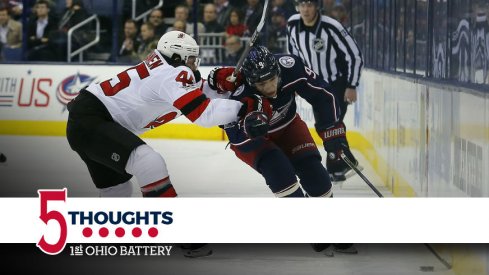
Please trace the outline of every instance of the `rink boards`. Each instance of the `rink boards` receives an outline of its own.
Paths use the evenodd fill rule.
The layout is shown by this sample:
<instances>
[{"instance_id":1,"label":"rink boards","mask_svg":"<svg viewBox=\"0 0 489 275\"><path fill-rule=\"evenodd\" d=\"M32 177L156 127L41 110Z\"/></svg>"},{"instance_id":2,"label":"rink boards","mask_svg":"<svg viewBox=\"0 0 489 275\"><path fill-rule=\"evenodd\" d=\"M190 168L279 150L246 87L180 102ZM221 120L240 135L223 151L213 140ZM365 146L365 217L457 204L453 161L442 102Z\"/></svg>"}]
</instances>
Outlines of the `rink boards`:
<instances>
[{"instance_id":1,"label":"rink boards","mask_svg":"<svg viewBox=\"0 0 489 275\"><path fill-rule=\"evenodd\" d=\"M363 73L358 102L349 110L346 118L350 145L364 154L385 184L395 196L407 197L416 196L442 197L489 196L488 178L489 140L489 94L454 87L416 82L411 79L383 74L366 69ZM100 81L110 77L127 68L122 66L93 65L89 66L67 65L11 65L0 65L0 135L64 136L67 117L66 105L81 88L93 81ZM176 138L224 140L225 136L220 127L204 128L192 124L183 116L176 120L142 135L148 138ZM312 110L304 100L298 100L298 112L308 124L319 144L320 142L312 129L314 124ZM471 253L467 251L452 252L455 258L464 257L464 263ZM470 261L486 267L487 260L474 256ZM212 67L202 67L202 75L206 75Z\"/></svg>"},{"instance_id":2,"label":"rink boards","mask_svg":"<svg viewBox=\"0 0 489 275\"><path fill-rule=\"evenodd\" d=\"M489 167L489 94L430 83L422 83L406 78L376 72L365 69L361 84L358 88L359 99L355 105L351 106L346 118L346 124L349 130L349 142L352 147L361 151L374 167L386 186L391 189L395 196L425 196L434 197L441 196L472 197L489 196L488 170L483 167ZM88 66L70 65L0 65L0 135L35 135L64 136L67 116L66 104L77 94L80 89L91 82L104 80L127 68L127 66L92 65ZM205 128L192 124L184 116L144 134L144 138L171 138L223 140L227 137L219 127ZM298 99L298 112L308 124L317 142L321 143L313 129L314 119L310 105L303 100ZM201 67L202 75L206 76L213 67Z\"/></svg>"}]
</instances>

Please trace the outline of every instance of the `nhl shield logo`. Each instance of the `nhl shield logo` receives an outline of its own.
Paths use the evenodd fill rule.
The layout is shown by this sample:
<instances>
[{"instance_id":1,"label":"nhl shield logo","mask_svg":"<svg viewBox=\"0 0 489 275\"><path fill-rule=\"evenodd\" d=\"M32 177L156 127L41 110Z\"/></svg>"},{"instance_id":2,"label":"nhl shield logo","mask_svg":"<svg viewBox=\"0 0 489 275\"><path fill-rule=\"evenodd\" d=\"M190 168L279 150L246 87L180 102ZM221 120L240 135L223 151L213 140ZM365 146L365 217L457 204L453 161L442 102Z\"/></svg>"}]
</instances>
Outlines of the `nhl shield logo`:
<instances>
[{"instance_id":1,"label":"nhl shield logo","mask_svg":"<svg viewBox=\"0 0 489 275\"><path fill-rule=\"evenodd\" d=\"M325 51L326 49L325 45L325 41L324 40L320 38L317 38L313 40L313 45L314 51L319 52Z\"/></svg>"},{"instance_id":2,"label":"nhl shield logo","mask_svg":"<svg viewBox=\"0 0 489 275\"><path fill-rule=\"evenodd\" d=\"M111 158L113 161L118 162L120 159L120 155L114 152L113 154L112 152Z\"/></svg>"}]
</instances>

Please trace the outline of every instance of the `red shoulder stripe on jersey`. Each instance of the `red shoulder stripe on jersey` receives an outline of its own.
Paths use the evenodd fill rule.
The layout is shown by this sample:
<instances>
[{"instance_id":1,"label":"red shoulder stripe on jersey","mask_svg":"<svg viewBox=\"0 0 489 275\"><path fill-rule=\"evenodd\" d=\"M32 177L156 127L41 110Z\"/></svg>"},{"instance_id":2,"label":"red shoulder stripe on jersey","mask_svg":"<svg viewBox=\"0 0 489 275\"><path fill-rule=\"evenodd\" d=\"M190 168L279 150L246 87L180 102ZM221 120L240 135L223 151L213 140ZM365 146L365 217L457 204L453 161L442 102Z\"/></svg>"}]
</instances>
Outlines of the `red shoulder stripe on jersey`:
<instances>
[{"instance_id":1,"label":"red shoulder stripe on jersey","mask_svg":"<svg viewBox=\"0 0 489 275\"><path fill-rule=\"evenodd\" d=\"M202 92L199 88L193 91L184 95L175 101L173 105L177 108L181 110L181 111L189 120L194 121L199 118L201 114L205 111L206 107L209 105L210 101Z\"/></svg>"},{"instance_id":2,"label":"red shoulder stripe on jersey","mask_svg":"<svg viewBox=\"0 0 489 275\"><path fill-rule=\"evenodd\" d=\"M197 89L185 94L176 100L173 104L173 106L179 109L181 109L185 107L185 106L196 98L203 94L201 90L199 89Z\"/></svg>"},{"instance_id":3,"label":"red shoulder stripe on jersey","mask_svg":"<svg viewBox=\"0 0 489 275\"><path fill-rule=\"evenodd\" d=\"M205 100L200 103L197 107L195 107L193 111L192 111L187 115L186 116L189 120L193 122L198 119L205 110L209 104L210 103L210 99L209 98L205 98Z\"/></svg>"}]
</instances>

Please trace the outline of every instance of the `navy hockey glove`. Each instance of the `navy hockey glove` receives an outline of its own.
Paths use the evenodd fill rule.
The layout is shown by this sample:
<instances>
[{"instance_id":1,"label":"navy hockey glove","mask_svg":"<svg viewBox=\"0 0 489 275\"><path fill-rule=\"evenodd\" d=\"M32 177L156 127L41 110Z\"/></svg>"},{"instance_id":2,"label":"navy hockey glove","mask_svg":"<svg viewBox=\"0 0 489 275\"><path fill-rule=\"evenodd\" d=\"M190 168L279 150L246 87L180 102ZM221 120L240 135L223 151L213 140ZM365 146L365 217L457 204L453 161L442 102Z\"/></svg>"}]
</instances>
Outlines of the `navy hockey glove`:
<instances>
[{"instance_id":1,"label":"navy hockey glove","mask_svg":"<svg viewBox=\"0 0 489 275\"><path fill-rule=\"evenodd\" d=\"M243 127L246 135L251 139L267 135L269 127L269 123L268 122L269 120L265 113L256 111L254 112L248 113L245 117L243 121Z\"/></svg>"},{"instance_id":2,"label":"navy hockey glove","mask_svg":"<svg viewBox=\"0 0 489 275\"><path fill-rule=\"evenodd\" d=\"M234 71L234 67L224 67L220 68L216 67L209 74L207 79L210 88L217 91L220 95L227 92L234 92L237 88L243 84L243 77L241 73L238 74L234 82L229 81L228 78L232 75Z\"/></svg>"},{"instance_id":3,"label":"navy hockey glove","mask_svg":"<svg viewBox=\"0 0 489 275\"><path fill-rule=\"evenodd\" d=\"M319 132L319 135L323 141L324 147L327 153L327 157L328 161L342 161L340 156L342 152L349 151L348 144L346 138L346 131L345 126L343 122L338 122L326 129L325 131Z\"/></svg>"},{"instance_id":4,"label":"navy hockey glove","mask_svg":"<svg viewBox=\"0 0 489 275\"><path fill-rule=\"evenodd\" d=\"M341 157L342 152L354 163L358 164L358 163L351 152L348 143L346 139L346 131L345 126L343 122L337 122L332 126L328 128L324 131L319 133L320 137L322 138L325 149L327 153L326 165L329 173L334 176L331 178L335 181L340 181L346 179L344 175L347 171L351 169L343 160Z\"/></svg>"},{"instance_id":5,"label":"navy hockey glove","mask_svg":"<svg viewBox=\"0 0 489 275\"><path fill-rule=\"evenodd\" d=\"M272 115L272 107L267 99L257 95L253 95L253 96L242 98L243 106L238 114L242 118L240 122L247 136L252 139L258 137L267 135L269 127L269 120Z\"/></svg>"}]
</instances>

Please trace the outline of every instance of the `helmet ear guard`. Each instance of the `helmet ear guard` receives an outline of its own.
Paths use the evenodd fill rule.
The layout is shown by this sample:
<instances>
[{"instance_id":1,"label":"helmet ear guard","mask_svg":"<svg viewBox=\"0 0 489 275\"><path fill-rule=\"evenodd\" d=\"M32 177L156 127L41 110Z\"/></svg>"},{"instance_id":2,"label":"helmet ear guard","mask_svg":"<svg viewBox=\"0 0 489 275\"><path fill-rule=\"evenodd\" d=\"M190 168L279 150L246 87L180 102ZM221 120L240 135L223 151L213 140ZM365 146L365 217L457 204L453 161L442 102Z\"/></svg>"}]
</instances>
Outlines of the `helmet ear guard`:
<instances>
[{"instance_id":1,"label":"helmet ear guard","mask_svg":"<svg viewBox=\"0 0 489 275\"><path fill-rule=\"evenodd\" d=\"M171 31L166 33L162 36L158 42L157 46L157 50L163 55L170 59L174 66L185 65L191 56L196 58L196 65L198 63L199 47L195 40L187 34L179 31Z\"/></svg>"}]
</instances>

